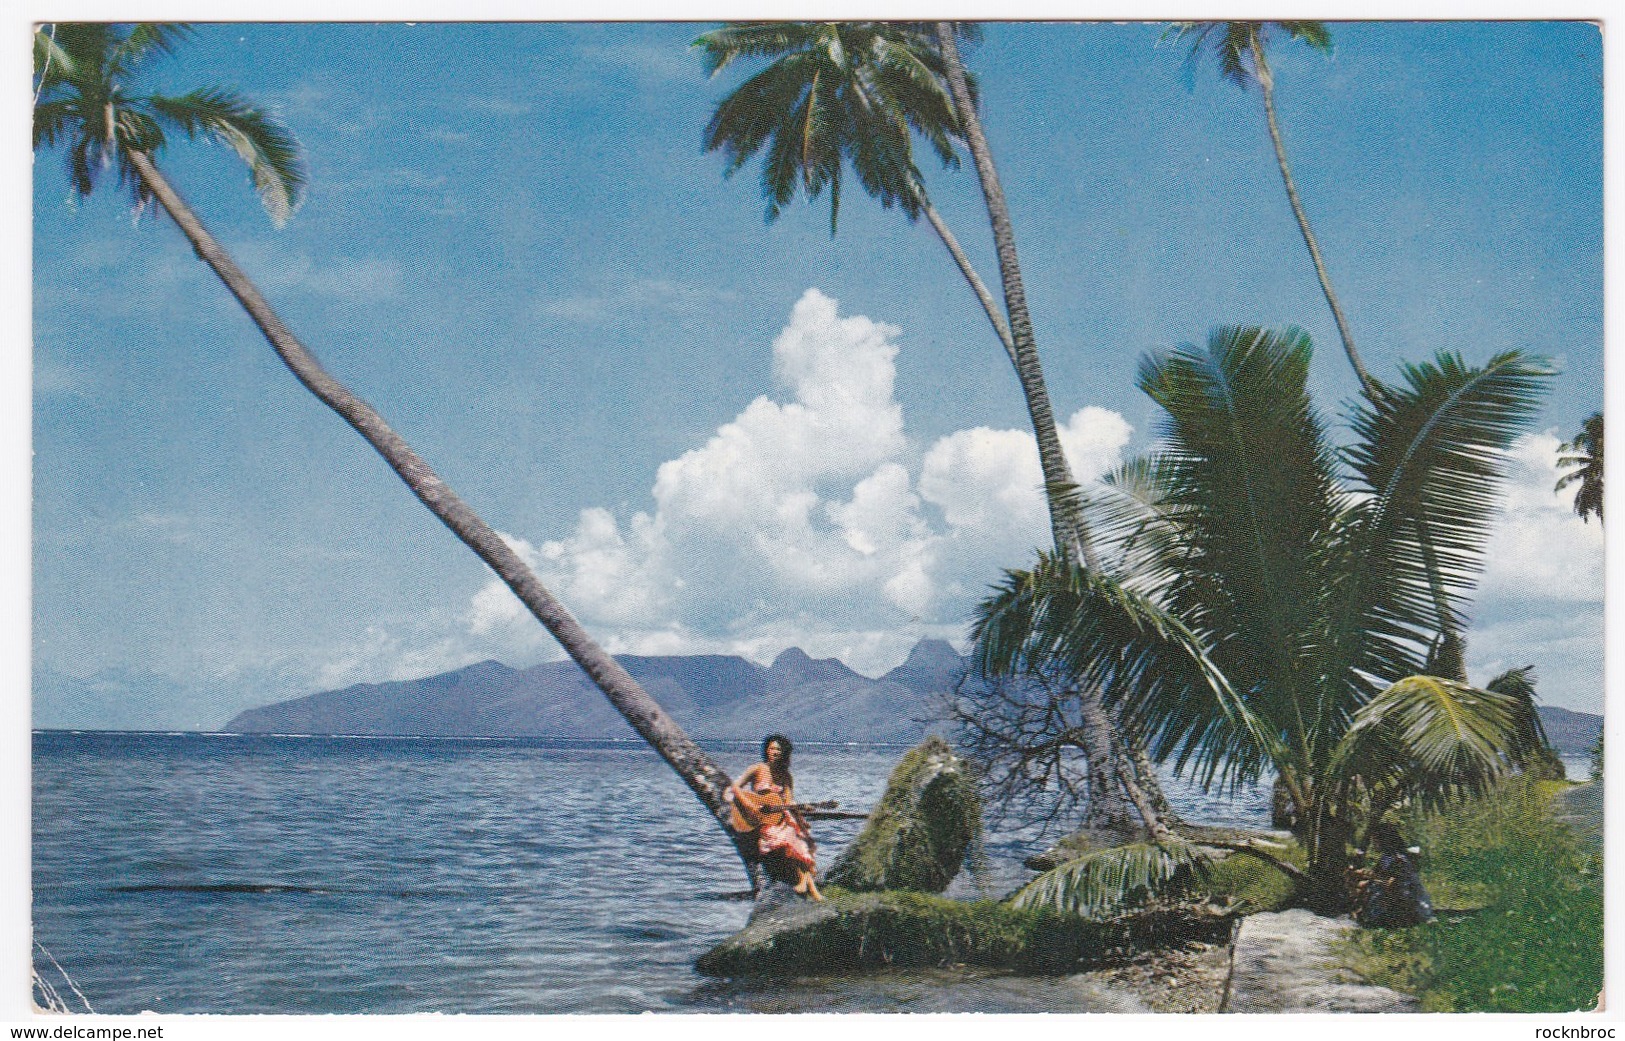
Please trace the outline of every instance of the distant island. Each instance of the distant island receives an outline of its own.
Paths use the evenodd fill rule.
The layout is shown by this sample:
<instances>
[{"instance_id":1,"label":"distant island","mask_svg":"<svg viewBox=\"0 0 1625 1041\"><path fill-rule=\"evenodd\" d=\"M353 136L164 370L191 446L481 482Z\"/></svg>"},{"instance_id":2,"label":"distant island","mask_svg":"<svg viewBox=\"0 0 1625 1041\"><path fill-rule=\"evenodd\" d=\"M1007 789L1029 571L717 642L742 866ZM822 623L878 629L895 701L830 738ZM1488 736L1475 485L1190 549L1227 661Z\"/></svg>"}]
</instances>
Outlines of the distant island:
<instances>
[{"instance_id":1,"label":"distant island","mask_svg":"<svg viewBox=\"0 0 1625 1041\"><path fill-rule=\"evenodd\" d=\"M916 743L930 732L949 736L940 700L959 683L971 663L944 640L925 640L916 645L904 663L879 678L863 677L835 659L814 659L798 648L787 649L768 667L730 655L620 656L619 661L692 735L702 739L755 739L780 729L800 740ZM487 661L417 680L350 686L242 711L220 729L225 732L464 737L612 738L633 736L631 730L574 663L559 660L519 671L496 661ZM1563 755L1578 756L1590 751L1601 728L1601 716L1544 705L1538 710L1553 746Z\"/></svg>"},{"instance_id":2,"label":"distant island","mask_svg":"<svg viewBox=\"0 0 1625 1041\"><path fill-rule=\"evenodd\" d=\"M835 659L814 659L798 648L785 649L769 667L730 655L656 656L622 655L617 659L686 730L698 738L755 740L772 731L789 731L796 739L915 743L928 733L947 734L939 700L963 678L970 661L943 640L922 640L901 665L878 678L863 677ZM608 738L634 734L575 663L561 660L518 670L492 660L423 679L351 686L243 711L221 728L225 732L475 737Z\"/></svg>"}]
</instances>

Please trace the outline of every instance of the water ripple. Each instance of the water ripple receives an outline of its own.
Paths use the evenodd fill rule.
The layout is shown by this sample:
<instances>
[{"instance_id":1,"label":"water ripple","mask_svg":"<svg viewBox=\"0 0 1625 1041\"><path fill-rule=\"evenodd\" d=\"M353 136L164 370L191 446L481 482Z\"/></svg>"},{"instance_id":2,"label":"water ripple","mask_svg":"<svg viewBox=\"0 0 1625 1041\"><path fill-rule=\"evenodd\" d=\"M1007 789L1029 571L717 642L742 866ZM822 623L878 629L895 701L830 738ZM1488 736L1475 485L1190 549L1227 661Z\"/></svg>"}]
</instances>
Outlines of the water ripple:
<instances>
[{"instance_id":1,"label":"water ripple","mask_svg":"<svg viewBox=\"0 0 1625 1041\"><path fill-rule=\"evenodd\" d=\"M35 930L100 1012L559 1013L667 1011L966 1010L966 1003L1015 1011L1058 1006L1084 1011L1102 1000L1041 983L987 975L959 978L960 998L945 998L943 979L930 973L804 983L771 995L707 982L691 970L695 956L742 925L750 911L737 858L682 783L642 744L69 734L40 734L35 737L33 819ZM900 748L807 744L796 751L800 795L862 809L876 802ZM1176 784L1170 793L1190 817L1261 824L1262 799L1219 800ZM1034 835L1014 835L988 843L992 885L1008 889L1026 878L1018 861L1043 843ZM827 821L817 828L827 858L854 836L861 821ZM737 770L754 758L753 744L714 747L723 768Z\"/></svg>"}]
</instances>

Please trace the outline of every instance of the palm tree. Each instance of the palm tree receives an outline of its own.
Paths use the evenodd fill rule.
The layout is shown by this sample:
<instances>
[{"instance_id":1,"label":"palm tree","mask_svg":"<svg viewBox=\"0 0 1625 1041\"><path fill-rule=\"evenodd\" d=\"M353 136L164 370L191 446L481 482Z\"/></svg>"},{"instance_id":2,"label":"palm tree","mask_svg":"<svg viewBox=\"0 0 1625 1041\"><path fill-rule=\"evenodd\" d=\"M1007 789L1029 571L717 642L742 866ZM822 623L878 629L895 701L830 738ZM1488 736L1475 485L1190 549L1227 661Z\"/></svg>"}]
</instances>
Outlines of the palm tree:
<instances>
[{"instance_id":1,"label":"palm tree","mask_svg":"<svg viewBox=\"0 0 1625 1041\"><path fill-rule=\"evenodd\" d=\"M200 258L222 280L296 378L359 433L442 522L488 564L583 669L626 720L668 762L732 838L723 796L730 780L546 588L519 555L466 504L371 407L333 378L297 339L155 165L170 132L215 137L232 147L248 166L261 198L274 220L284 221L297 205L305 179L297 143L284 128L229 88L206 88L173 97L133 92L133 75L153 58L171 52L191 31L182 25L150 23L127 26L63 23L35 33L36 70L41 79L34 121L35 148L64 146L70 183L80 195L90 195L103 171L114 168L140 208L154 199L175 223ZM736 845L754 883L759 875L745 848Z\"/></svg>"},{"instance_id":2,"label":"palm tree","mask_svg":"<svg viewBox=\"0 0 1625 1041\"><path fill-rule=\"evenodd\" d=\"M1438 803L1536 761L1542 743L1527 683L1498 682L1492 691L1424 674L1434 630L1434 584L1456 601L1471 593L1503 479L1503 450L1532 418L1551 370L1541 361L1508 352L1475 369L1448 353L1404 371L1405 382L1352 416L1353 445L1334 450L1305 389L1311 348L1305 333L1232 328L1215 331L1204 350L1188 348L1145 359L1139 383L1167 414L1163 451L1116 474L1113 497L1098 504L1097 523L1120 555L1124 580L1047 555L1028 571L1012 572L979 612L976 657L984 672L999 677L1046 669L1096 686L1143 725L1153 755L1206 784L1243 785L1272 770L1288 794L1309 862L1302 895L1315 905L1337 905L1349 848L1362 828L1402 802Z\"/></svg>"},{"instance_id":3,"label":"palm tree","mask_svg":"<svg viewBox=\"0 0 1625 1041\"><path fill-rule=\"evenodd\" d=\"M1560 468L1570 470L1557 483L1554 490L1560 490L1576 482L1580 485L1573 504L1574 511L1588 523L1590 514L1597 515L1601 523L1604 518L1604 419L1600 411L1587 418L1574 439L1561 445L1561 451L1569 454L1560 456L1558 463Z\"/></svg>"},{"instance_id":4,"label":"palm tree","mask_svg":"<svg viewBox=\"0 0 1625 1041\"><path fill-rule=\"evenodd\" d=\"M957 167L955 106L943 83L942 61L930 34L909 23L739 22L705 33L695 41L713 78L740 59L771 58L771 62L721 102L706 129L705 148L724 155L729 178L762 151L761 187L770 224L802 193L812 202L829 188L831 235L836 234L844 171L849 167L865 190L886 208L899 207L911 221L924 215L972 289L1013 363L1015 359L1007 320L949 228L928 197L913 158L913 133L922 136L945 168Z\"/></svg>"},{"instance_id":5,"label":"palm tree","mask_svg":"<svg viewBox=\"0 0 1625 1041\"><path fill-rule=\"evenodd\" d=\"M1092 567L1099 566L1087 533L1074 479L1060 442L1025 299L1012 225L991 153L976 113L977 87L960 60L956 40L975 37L974 27L961 23L752 23L732 23L697 39L713 76L741 58L771 61L720 103L706 131L706 148L723 152L730 175L763 152L761 180L771 222L801 193L815 200L827 186L830 191L832 235L836 228L843 169L850 167L859 181L884 207L899 206L910 219L925 215L977 297L1017 374L1037 443L1055 547ZM963 137L975 162L995 240L1005 304L1001 310L929 199L912 156L914 133L922 136L945 167L957 165L952 139ZM1117 769L1122 756L1110 719L1091 692L1083 692L1086 725L1082 734L1102 797L1092 804L1105 817L1123 816L1119 784L1155 831L1168 804L1145 757L1130 751L1134 769Z\"/></svg>"},{"instance_id":6,"label":"palm tree","mask_svg":"<svg viewBox=\"0 0 1625 1041\"><path fill-rule=\"evenodd\" d=\"M769 58L770 62L720 103L706 131L706 149L724 153L730 176L762 152L761 184L771 222L801 193L814 200L829 188L832 235L836 229L843 172L847 168L884 207L899 206L911 220L924 214L960 267L1015 366L1038 440L1057 544L1083 557L1090 551L1074 525L1082 523L1065 492L1075 486L1058 437L1031 330L1007 207L975 112L976 86L959 61L955 38L974 36L974 26L941 23L928 30L914 23L757 23L732 23L696 39L713 77L740 59ZM913 157L913 134L920 134L946 168L958 165L952 140L963 135L971 145L992 221L1007 305L999 308L929 199Z\"/></svg>"},{"instance_id":7,"label":"palm tree","mask_svg":"<svg viewBox=\"0 0 1625 1041\"><path fill-rule=\"evenodd\" d=\"M1331 37L1322 21L1233 21L1229 22L1180 22L1171 27L1177 39L1193 38L1189 58L1194 63L1209 49L1215 54L1222 75L1244 90L1252 83L1258 83L1264 106L1267 126L1287 196L1342 341L1344 351L1367 399L1376 402L1385 389L1366 369L1354 343L1350 327L1337 296L1291 172L1274 104L1274 79L1267 58L1269 36L1282 33L1327 54L1331 51ZM1466 682L1464 623L1451 609L1439 586L1430 578L1437 619L1436 655L1429 673ZM1434 553L1425 527L1419 534L1423 554Z\"/></svg>"},{"instance_id":8,"label":"palm tree","mask_svg":"<svg viewBox=\"0 0 1625 1041\"><path fill-rule=\"evenodd\" d=\"M1232 21L1228 22L1179 22L1172 27L1177 39L1193 38L1190 56L1193 62L1209 49L1216 55L1222 75L1244 90L1252 83L1257 83L1263 100L1267 126L1287 195L1337 327L1347 357L1367 398L1373 400L1382 393L1382 386L1368 373L1357 351L1349 325L1334 290L1307 215L1295 185L1278 122L1274 99L1274 77L1267 60L1267 40L1277 31L1328 54L1332 43L1324 23L1316 21Z\"/></svg>"}]
</instances>

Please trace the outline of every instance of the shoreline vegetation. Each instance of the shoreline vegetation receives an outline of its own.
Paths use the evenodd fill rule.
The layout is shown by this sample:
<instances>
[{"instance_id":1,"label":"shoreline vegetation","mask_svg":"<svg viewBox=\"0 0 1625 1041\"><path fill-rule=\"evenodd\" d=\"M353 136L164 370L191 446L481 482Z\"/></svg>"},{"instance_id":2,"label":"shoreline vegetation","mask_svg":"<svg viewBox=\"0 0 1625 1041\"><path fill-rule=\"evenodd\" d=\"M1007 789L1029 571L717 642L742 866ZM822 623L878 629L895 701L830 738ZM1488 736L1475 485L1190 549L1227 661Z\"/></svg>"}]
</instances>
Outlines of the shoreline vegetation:
<instances>
[{"instance_id":1,"label":"shoreline vegetation","mask_svg":"<svg viewBox=\"0 0 1625 1041\"><path fill-rule=\"evenodd\" d=\"M1375 982L1419 995L1423 1012L1551 1012L1595 1009L1600 999L1603 975L1603 904L1602 791L1600 778L1584 784L1518 778L1450 813L1418 819L1414 833L1424 849L1423 869L1439 908L1437 924L1422 929L1358 932L1342 952L1352 966Z\"/></svg>"},{"instance_id":2,"label":"shoreline vegetation","mask_svg":"<svg viewBox=\"0 0 1625 1041\"><path fill-rule=\"evenodd\" d=\"M825 903L814 905L768 892L745 928L696 960L703 976L743 978L859 975L892 969L933 969L1072 977L1123 1005L1152 1012L1224 1012L1235 984L1235 945L1244 918L1264 913L1294 941L1290 915L1273 915L1303 903L1285 869L1305 867L1306 853L1290 833L1181 824L1177 834L1213 857L1209 868L1177 892L1147 893L1101 914L1067 914L1048 907L1024 908L1016 898L963 900L939 896L941 872L901 873L887 886L876 871L866 893L827 883ZM1289 1004L1296 988L1358 985L1399 1012L1416 1003L1422 1011L1576 1011L1594 1007L1601 987L1602 899L1600 785L1536 779L1521 774L1482 794L1424 814L1413 812L1407 830L1422 847L1424 878L1436 897L1437 921L1408 929L1347 929L1341 940L1310 940L1323 965L1283 949L1282 956L1299 979L1281 985ZM903 757L885 794L887 827L868 829L840 859L882 861L895 850L900 818L915 814L914 827L943 827L948 816L969 824L978 814L961 802L922 808L922 766L929 760L940 772L947 747L931 741ZM1096 830L1074 833L1027 862L1037 872L1122 846L1126 837ZM1503 963L1508 950L1520 952L1514 969ZM1246 855L1261 846L1270 859ZM944 856L958 862L962 847Z\"/></svg>"},{"instance_id":3,"label":"shoreline vegetation","mask_svg":"<svg viewBox=\"0 0 1625 1041\"><path fill-rule=\"evenodd\" d=\"M655 750L709 815L758 897L748 925L694 962L706 976L791 976L952 965L1056 977L1103 971L1148 1008L1206 1009L1221 945L1232 952L1216 1011L1231 992L1239 921L1288 908L1304 928L1280 934L1289 969L1315 975L1325 946L1368 898L1352 883L1372 859L1367 888L1428 917L1399 828L1422 848L1420 869L1443 911L1423 927L1358 931L1339 942L1336 969L1413 994L1426 1011L1570 1011L1595 1005L1602 973L1600 796L1566 786L1537 710L1534 666L1469 678L1466 640L1486 556L1507 496L1510 450L1535 427L1559 370L1550 359L1509 348L1478 363L1444 341L1382 378L1365 369L1291 172L1266 51L1295 42L1329 54L1332 40L1324 22L1177 22L1164 32L1244 90L1256 87L1286 194L1361 393L1335 419L1311 395L1312 339L1302 327L1208 323L1207 341L1143 354L1134 385L1158 406L1157 447L1080 486L1064 449L1025 292L1012 217L981 120L999 97L961 58L982 38L976 22L731 22L694 40L712 77L758 67L717 104L703 143L734 173L760 158L767 216L827 192L834 238L844 170L879 204L928 221L975 294L1012 366L1030 422L1053 545L1011 568L972 613L973 682L940 692L961 749L933 736L902 757L866 827L829 871L830 900L807 905L771 881L782 866L731 822L731 780L668 707L669 689L631 672L542 581L549 571L485 521L375 409L325 369L167 178L169 142L211 138L234 149L279 228L305 197L307 165L294 133L233 88L201 87L181 96L141 93L141 73L194 35L186 24L42 23L35 28L34 149L60 149L78 197L114 176L134 205L164 214L249 317L293 378L364 441L424 507L484 563L571 659L565 669ZM1001 900L953 900L940 896L976 850L986 797L1005 812L1038 808L1085 829L1032 865L1040 874ZM1179 821L1155 769L1170 762L1178 775L1232 788L1273 776L1284 833L1206 828ZM955 169L962 154L973 162L998 267L996 300L934 208L917 155ZM1602 516L1602 416L1598 413L1559 461L1582 486L1575 510ZM811 707L764 687L758 705L776 727L810 727ZM506 668L489 661L462 671L486 692ZM785 652L770 670L802 676L820 664ZM761 679L741 662L735 694ZM1289 985L1285 1011L1314 1004ZM905 699L874 703L891 719Z\"/></svg>"}]
</instances>

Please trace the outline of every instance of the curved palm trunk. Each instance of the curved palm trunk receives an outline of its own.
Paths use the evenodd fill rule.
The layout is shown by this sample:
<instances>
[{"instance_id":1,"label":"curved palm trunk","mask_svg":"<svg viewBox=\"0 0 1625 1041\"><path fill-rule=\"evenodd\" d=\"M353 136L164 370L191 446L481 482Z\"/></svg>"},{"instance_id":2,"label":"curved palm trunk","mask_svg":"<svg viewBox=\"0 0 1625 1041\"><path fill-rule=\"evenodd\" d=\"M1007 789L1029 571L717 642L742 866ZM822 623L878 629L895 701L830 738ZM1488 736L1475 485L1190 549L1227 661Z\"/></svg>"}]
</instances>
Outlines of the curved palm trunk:
<instances>
[{"instance_id":1,"label":"curved palm trunk","mask_svg":"<svg viewBox=\"0 0 1625 1041\"><path fill-rule=\"evenodd\" d=\"M734 842L754 885L759 880L758 868L730 827L723 796L731 781L626 671L592 639L565 607L551 595L528 565L393 431L376 411L327 373L318 360L296 339L260 293L144 153L131 151L129 157L145 184L188 239L198 256L220 277L297 379L369 442L432 513L488 564L588 675L622 716L673 768Z\"/></svg>"},{"instance_id":2,"label":"curved palm trunk","mask_svg":"<svg viewBox=\"0 0 1625 1041\"><path fill-rule=\"evenodd\" d=\"M1092 569L1099 566L1080 518L1069 500L1076 486L1059 439L1035 343L1030 315L1027 307L1009 211L993 161L970 94L950 23L938 22L935 31L944 59L948 81L980 182L990 220L1002 279L1014 364L1035 433L1050 509L1053 538L1058 550L1086 563Z\"/></svg>"},{"instance_id":3,"label":"curved palm trunk","mask_svg":"<svg viewBox=\"0 0 1625 1041\"><path fill-rule=\"evenodd\" d=\"M1346 354L1367 398L1375 402L1380 399L1381 389L1366 370L1356 348L1345 316L1333 288L1305 210L1301 202L1290 169L1277 119L1273 96L1273 77L1268 67L1260 40L1255 33L1251 42L1251 49L1264 103L1268 129L1290 204L1309 252L1322 289L1332 311Z\"/></svg>"},{"instance_id":4,"label":"curved palm trunk","mask_svg":"<svg viewBox=\"0 0 1625 1041\"><path fill-rule=\"evenodd\" d=\"M1056 549L1094 571L1101 567L1076 504L1076 483L1061 446L1040 363L1022 282L1012 223L990 149L971 98L951 23L937 22L935 31L951 92L976 169L990 219L1004 291L1009 338L1006 344L1026 402L1039 452ZM1120 739L1121 727L1114 728L1097 689L1080 690L1085 717L1095 732L1090 743L1104 750L1109 771L1116 772L1152 834L1159 838L1167 833L1163 819L1169 804L1144 753L1134 754L1117 770L1126 742ZM963 270L969 267L956 253Z\"/></svg>"},{"instance_id":5,"label":"curved palm trunk","mask_svg":"<svg viewBox=\"0 0 1625 1041\"><path fill-rule=\"evenodd\" d=\"M1021 364L1016 351L1013 338L1008 324L995 301L949 228L926 196L923 190L916 186L922 210L940 240L948 251L976 296L1000 340L1012 364L1019 373Z\"/></svg>"},{"instance_id":6,"label":"curved palm trunk","mask_svg":"<svg viewBox=\"0 0 1625 1041\"><path fill-rule=\"evenodd\" d=\"M1273 76L1268 66L1260 39L1255 33L1250 45L1265 110L1268 129L1289 202L1309 252L1320 284L1332 312L1347 358L1361 385L1364 396L1375 405L1381 402L1382 387L1370 376L1356 348L1348 322L1333 288L1319 248L1292 176L1277 118L1273 94ZM1442 637L1447 640L1461 641L1460 632L1452 617L1452 613L1435 579L1432 589ZM1431 555L1431 548L1423 533L1424 551ZM1451 677L1466 680L1464 674Z\"/></svg>"}]
</instances>

